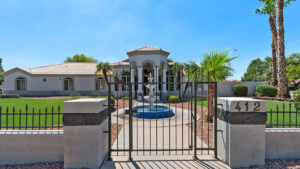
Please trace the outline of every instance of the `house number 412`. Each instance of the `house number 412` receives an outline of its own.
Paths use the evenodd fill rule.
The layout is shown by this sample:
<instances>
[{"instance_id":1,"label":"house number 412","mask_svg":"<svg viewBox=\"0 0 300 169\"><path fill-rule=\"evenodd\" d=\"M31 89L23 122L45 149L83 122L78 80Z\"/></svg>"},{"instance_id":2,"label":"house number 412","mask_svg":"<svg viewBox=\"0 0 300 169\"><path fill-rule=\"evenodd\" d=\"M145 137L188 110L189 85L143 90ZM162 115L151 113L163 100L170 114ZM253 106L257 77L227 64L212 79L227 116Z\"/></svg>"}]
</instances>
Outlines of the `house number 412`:
<instances>
[{"instance_id":1,"label":"house number 412","mask_svg":"<svg viewBox=\"0 0 300 169\"><path fill-rule=\"evenodd\" d=\"M254 105L254 112L256 112L260 111L260 102L255 102ZM237 102L237 104L235 108L237 110L239 111L237 112L240 112L242 108L241 107L240 102ZM245 111L248 112L249 110L249 103L247 102L243 105L245 105Z\"/></svg>"}]
</instances>

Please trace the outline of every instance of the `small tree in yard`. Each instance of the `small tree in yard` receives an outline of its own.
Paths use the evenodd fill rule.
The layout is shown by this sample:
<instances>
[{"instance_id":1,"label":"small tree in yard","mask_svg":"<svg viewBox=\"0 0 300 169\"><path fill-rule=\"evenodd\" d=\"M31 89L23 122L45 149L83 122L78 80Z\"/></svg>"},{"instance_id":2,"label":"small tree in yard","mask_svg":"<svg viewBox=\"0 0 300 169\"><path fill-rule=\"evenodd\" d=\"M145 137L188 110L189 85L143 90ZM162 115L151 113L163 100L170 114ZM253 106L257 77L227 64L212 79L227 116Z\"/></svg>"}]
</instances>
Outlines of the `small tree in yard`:
<instances>
[{"instance_id":1,"label":"small tree in yard","mask_svg":"<svg viewBox=\"0 0 300 169\"><path fill-rule=\"evenodd\" d=\"M96 73L96 75L104 76L105 81L108 87L109 84L108 77L108 75L113 74L113 69L112 65L108 64L110 63L105 62L101 62L97 64Z\"/></svg>"},{"instance_id":2,"label":"small tree in yard","mask_svg":"<svg viewBox=\"0 0 300 169\"><path fill-rule=\"evenodd\" d=\"M215 81L217 82L226 80L227 77L232 76L233 69L230 64L230 60L231 61L238 57L230 57L231 53L227 50L225 50L218 52L212 51L209 53L204 54L204 59L201 63L201 66L204 72L204 73L207 77L208 81ZM210 83L208 88L209 92L208 103L209 104L208 111L208 115L207 119L208 121L212 121L213 120L214 102L215 90L214 86L215 87L213 83Z\"/></svg>"}]
</instances>

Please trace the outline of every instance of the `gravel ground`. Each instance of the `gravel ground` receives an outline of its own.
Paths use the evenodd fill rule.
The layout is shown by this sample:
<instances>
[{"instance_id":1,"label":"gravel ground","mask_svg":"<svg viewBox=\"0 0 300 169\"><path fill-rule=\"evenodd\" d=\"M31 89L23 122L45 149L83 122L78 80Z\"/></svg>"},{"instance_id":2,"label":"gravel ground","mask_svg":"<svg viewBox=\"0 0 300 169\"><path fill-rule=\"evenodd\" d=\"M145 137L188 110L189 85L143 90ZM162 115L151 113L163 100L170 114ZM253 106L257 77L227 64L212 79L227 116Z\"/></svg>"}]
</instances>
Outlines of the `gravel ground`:
<instances>
[{"instance_id":1,"label":"gravel ground","mask_svg":"<svg viewBox=\"0 0 300 169\"><path fill-rule=\"evenodd\" d=\"M199 118L197 121L197 136L207 145L209 145L209 147L213 147L214 142L213 135L214 130L213 127L213 123L208 123L206 120L207 110L208 112L207 107L197 105L197 115ZM176 103L171 103L170 106L173 107L182 108L183 106L183 109L190 109L191 105L187 103L180 103L174 104ZM194 126L192 122L192 129L194 132ZM187 126L191 127L191 123Z\"/></svg>"},{"instance_id":2,"label":"gravel ground","mask_svg":"<svg viewBox=\"0 0 300 169\"><path fill-rule=\"evenodd\" d=\"M111 126L111 134L112 132L111 137L111 144L113 145L115 140L117 139L119 133L123 126L123 125L112 123Z\"/></svg>"},{"instance_id":3,"label":"gravel ground","mask_svg":"<svg viewBox=\"0 0 300 169\"><path fill-rule=\"evenodd\" d=\"M63 162L54 162L52 163L43 163L27 164L22 165L6 166L0 166L0 169L63 169Z\"/></svg>"},{"instance_id":4,"label":"gravel ground","mask_svg":"<svg viewBox=\"0 0 300 169\"><path fill-rule=\"evenodd\" d=\"M255 166L249 168L251 169L300 169L300 159L295 160L291 159L287 159L285 160L266 160L266 164L263 166Z\"/></svg>"}]
</instances>

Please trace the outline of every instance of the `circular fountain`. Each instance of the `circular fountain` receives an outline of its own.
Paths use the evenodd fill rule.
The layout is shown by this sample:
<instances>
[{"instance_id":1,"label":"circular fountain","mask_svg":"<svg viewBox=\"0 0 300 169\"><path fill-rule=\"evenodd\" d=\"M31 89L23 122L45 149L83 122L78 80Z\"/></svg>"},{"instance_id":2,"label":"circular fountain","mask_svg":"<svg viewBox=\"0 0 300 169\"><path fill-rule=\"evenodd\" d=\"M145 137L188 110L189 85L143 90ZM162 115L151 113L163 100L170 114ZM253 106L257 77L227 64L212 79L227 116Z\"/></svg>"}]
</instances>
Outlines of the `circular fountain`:
<instances>
[{"instance_id":1,"label":"circular fountain","mask_svg":"<svg viewBox=\"0 0 300 169\"><path fill-rule=\"evenodd\" d=\"M133 115L133 117L142 118L147 119L166 118L174 116L174 114L170 108L166 106L160 105L154 105L154 101L157 101L153 91L155 87L156 86L152 83L153 81L153 79L150 72L149 80L149 84L145 85L147 86L145 87L149 89L149 94L148 96L144 96L145 101L146 100L148 104L146 105L140 106L136 106L132 109L137 111L137 114Z\"/></svg>"}]
</instances>

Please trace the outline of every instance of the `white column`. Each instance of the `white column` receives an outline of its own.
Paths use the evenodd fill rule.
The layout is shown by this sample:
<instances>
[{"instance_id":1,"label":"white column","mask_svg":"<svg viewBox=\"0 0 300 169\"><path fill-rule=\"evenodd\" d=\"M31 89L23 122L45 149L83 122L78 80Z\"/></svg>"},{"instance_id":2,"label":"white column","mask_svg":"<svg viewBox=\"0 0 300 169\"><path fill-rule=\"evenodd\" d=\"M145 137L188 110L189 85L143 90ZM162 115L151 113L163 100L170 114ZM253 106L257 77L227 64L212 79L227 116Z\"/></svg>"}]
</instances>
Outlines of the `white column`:
<instances>
[{"instance_id":1,"label":"white column","mask_svg":"<svg viewBox=\"0 0 300 169\"><path fill-rule=\"evenodd\" d=\"M143 72L143 67L139 67L137 68L138 70L138 84L139 82L138 87L138 93L142 93L143 92L142 83L143 79L142 81L143 77L143 73L142 70Z\"/></svg>"},{"instance_id":2,"label":"white column","mask_svg":"<svg viewBox=\"0 0 300 169\"><path fill-rule=\"evenodd\" d=\"M167 69L163 68L162 73L163 71L162 83L163 81L162 88L162 92L166 92L166 75Z\"/></svg>"},{"instance_id":3,"label":"white column","mask_svg":"<svg viewBox=\"0 0 300 169\"><path fill-rule=\"evenodd\" d=\"M136 69L131 69L131 83L134 83L135 82L134 71Z\"/></svg>"},{"instance_id":4,"label":"white column","mask_svg":"<svg viewBox=\"0 0 300 169\"><path fill-rule=\"evenodd\" d=\"M157 94L159 91L159 87L158 89L159 83L158 85L159 79L159 68L154 68L154 81L155 87L158 86L156 87L158 88L155 88L155 91Z\"/></svg>"}]
</instances>

